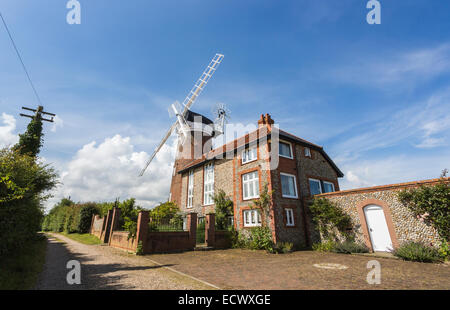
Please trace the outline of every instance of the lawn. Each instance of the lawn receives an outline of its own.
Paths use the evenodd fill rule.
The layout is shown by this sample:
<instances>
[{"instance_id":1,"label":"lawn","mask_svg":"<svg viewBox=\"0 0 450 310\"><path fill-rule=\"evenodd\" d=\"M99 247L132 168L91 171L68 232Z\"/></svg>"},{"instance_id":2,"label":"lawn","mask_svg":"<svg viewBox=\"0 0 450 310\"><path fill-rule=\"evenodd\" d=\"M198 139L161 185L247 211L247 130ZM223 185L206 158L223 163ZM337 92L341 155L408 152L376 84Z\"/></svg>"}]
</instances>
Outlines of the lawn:
<instances>
[{"instance_id":1,"label":"lawn","mask_svg":"<svg viewBox=\"0 0 450 310\"><path fill-rule=\"evenodd\" d=\"M43 234L39 234L35 240L31 240L21 249L12 254L0 259L0 290L20 290L33 289L36 283L39 274L42 270L45 262L45 257L47 244L47 240Z\"/></svg>"},{"instance_id":2,"label":"lawn","mask_svg":"<svg viewBox=\"0 0 450 310\"><path fill-rule=\"evenodd\" d=\"M73 233L69 234L65 233L60 233L63 235L71 239L84 244L89 245L93 245L102 244L102 242L100 239L93 235L87 233L85 234Z\"/></svg>"}]
</instances>

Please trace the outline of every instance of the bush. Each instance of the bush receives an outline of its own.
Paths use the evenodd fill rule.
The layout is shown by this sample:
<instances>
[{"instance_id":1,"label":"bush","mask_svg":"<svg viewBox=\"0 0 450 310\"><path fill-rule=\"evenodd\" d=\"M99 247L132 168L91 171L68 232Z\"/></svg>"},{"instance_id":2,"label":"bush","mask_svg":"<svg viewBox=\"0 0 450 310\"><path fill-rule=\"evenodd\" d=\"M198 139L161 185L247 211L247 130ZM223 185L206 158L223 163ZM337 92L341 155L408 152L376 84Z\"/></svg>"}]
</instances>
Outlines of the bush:
<instances>
[{"instance_id":1,"label":"bush","mask_svg":"<svg viewBox=\"0 0 450 310\"><path fill-rule=\"evenodd\" d=\"M313 244L312 248L314 251L329 252L339 253L343 254L360 253L368 253L369 249L365 245L357 243L353 241L349 240L343 242L339 242L331 240L327 240L326 242Z\"/></svg>"},{"instance_id":2,"label":"bush","mask_svg":"<svg viewBox=\"0 0 450 310\"><path fill-rule=\"evenodd\" d=\"M438 250L432 247L419 242L408 242L399 247L393 251L394 255L404 260L410 261L425 262L437 262L441 261L441 257Z\"/></svg>"},{"instance_id":3,"label":"bush","mask_svg":"<svg viewBox=\"0 0 450 310\"><path fill-rule=\"evenodd\" d=\"M274 252L274 246L272 238L272 234L269 228L265 227L256 227L251 229L251 232L249 245L250 249L259 250L265 250L271 253Z\"/></svg>"},{"instance_id":4,"label":"bush","mask_svg":"<svg viewBox=\"0 0 450 310\"><path fill-rule=\"evenodd\" d=\"M41 203L49 197L42 194L53 188L57 184L55 171L47 166L40 163L33 157L27 155L23 155L19 152L5 148L0 150L0 256L2 256L22 248L27 241L35 237L36 233L40 230L43 218L43 212Z\"/></svg>"},{"instance_id":5,"label":"bush","mask_svg":"<svg viewBox=\"0 0 450 310\"><path fill-rule=\"evenodd\" d=\"M442 242L440 247L439 249L439 253L442 259L444 260L448 260L450 256L450 254L449 243L445 241L443 242Z\"/></svg>"},{"instance_id":6,"label":"bush","mask_svg":"<svg viewBox=\"0 0 450 310\"><path fill-rule=\"evenodd\" d=\"M293 247L294 247L293 243L287 242L279 242L281 243L277 243L274 247L274 252L277 253L281 253L285 254L290 253L293 251Z\"/></svg>"},{"instance_id":7,"label":"bush","mask_svg":"<svg viewBox=\"0 0 450 310\"><path fill-rule=\"evenodd\" d=\"M413 189L400 191L398 194L399 200L409 208L420 220L431 224L437 231L443 242L450 240L450 184L446 183L443 178L442 178L438 184L433 186L422 186Z\"/></svg>"},{"instance_id":8,"label":"bush","mask_svg":"<svg viewBox=\"0 0 450 310\"><path fill-rule=\"evenodd\" d=\"M88 233L90 229L92 220L92 216L95 215L99 214L99 211L95 204L91 203L86 203L88 204L83 205L80 210L80 211L76 213L79 214L78 228L78 232L81 233Z\"/></svg>"},{"instance_id":9,"label":"bush","mask_svg":"<svg viewBox=\"0 0 450 310\"><path fill-rule=\"evenodd\" d=\"M336 238L333 232L333 229L337 229L344 237L348 238L353 237L349 235L348 228L352 227L351 217L329 200L325 198L321 198L319 199L314 199L313 203L310 206L310 210L312 214L313 222L317 225L320 232L325 238Z\"/></svg>"},{"instance_id":10,"label":"bush","mask_svg":"<svg viewBox=\"0 0 450 310\"><path fill-rule=\"evenodd\" d=\"M346 241L339 243L335 243L333 249L332 247L332 252L339 253L347 254L356 253L367 253L370 251L369 250L365 245L361 244L351 241Z\"/></svg>"},{"instance_id":11,"label":"bush","mask_svg":"<svg viewBox=\"0 0 450 310\"><path fill-rule=\"evenodd\" d=\"M312 245L312 249L315 251L326 252L330 252L334 249L336 242L335 242L331 240L327 240L327 241L319 243L316 243Z\"/></svg>"}]
</instances>

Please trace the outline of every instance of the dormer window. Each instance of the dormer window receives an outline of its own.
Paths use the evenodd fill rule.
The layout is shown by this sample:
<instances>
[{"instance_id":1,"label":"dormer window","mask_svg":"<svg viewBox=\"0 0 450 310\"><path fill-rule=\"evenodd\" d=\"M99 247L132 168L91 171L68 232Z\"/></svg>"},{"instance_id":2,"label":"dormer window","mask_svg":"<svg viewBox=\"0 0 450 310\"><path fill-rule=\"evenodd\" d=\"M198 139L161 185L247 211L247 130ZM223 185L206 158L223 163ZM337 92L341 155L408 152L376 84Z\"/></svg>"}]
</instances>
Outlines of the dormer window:
<instances>
[{"instance_id":1,"label":"dormer window","mask_svg":"<svg viewBox=\"0 0 450 310\"><path fill-rule=\"evenodd\" d=\"M305 157L311 157L311 149L309 147L305 147L304 149L304 153Z\"/></svg>"},{"instance_id":2,"label":"dormer window","mask_svg":"<svg viewBox=\"0 0 450 310\"><path fill-rule=\"evenodd\" d=\"M242 164L244 164L257 160L257 147L255 146L251 147L250 147L242 152Z\"/></svg>"}]
</instances>

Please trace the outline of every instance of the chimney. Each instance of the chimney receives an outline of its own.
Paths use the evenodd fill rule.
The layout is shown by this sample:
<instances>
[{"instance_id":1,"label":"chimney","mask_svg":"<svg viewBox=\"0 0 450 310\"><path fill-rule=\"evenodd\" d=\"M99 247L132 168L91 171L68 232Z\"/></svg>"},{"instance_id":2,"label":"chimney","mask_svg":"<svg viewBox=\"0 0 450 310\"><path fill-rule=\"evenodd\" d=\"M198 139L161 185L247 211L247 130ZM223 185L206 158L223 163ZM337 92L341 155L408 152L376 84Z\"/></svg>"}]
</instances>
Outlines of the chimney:
<instances>
[{"instance_id":1,"label":"chimney","mask_svg":"<svg viewBox=\"0 0 450 310\"><path fill-rule=\"evenodd\" d=\"M258 121L258 128L262 128L260 127L268 125L267 126L269 130L271 129L271 125L275 123L274 122L270 115L271 114L266 113L266 115L261 114L261 116L259 120Z\"/></svg>"}]
</instances>

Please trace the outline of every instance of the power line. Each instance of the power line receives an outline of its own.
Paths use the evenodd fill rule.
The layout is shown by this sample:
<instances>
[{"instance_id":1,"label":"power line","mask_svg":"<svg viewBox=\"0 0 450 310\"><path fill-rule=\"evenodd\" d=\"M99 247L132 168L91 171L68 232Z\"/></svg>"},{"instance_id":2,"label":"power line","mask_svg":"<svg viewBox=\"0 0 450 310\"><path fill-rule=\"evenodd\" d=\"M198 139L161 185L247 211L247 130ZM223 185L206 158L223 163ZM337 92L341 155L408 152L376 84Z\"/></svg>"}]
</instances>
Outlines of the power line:
<instances>
[{"instance_id":1,"label":"power line","mask_svg":"<svg viewBox=\"0 0 450 310\"><path fill-rule=\"evenodd\" d=\"M32 81L29 74L27 69L25 65L18 49L15 43L4 18L1 12L0 11L0 16L3 22L5 28L8 34L12 44L20 61L25 72L27 76L29 82L32 88L37 99L39 104L42 105L40 98Z\"/></svg>"}]
</instances>

